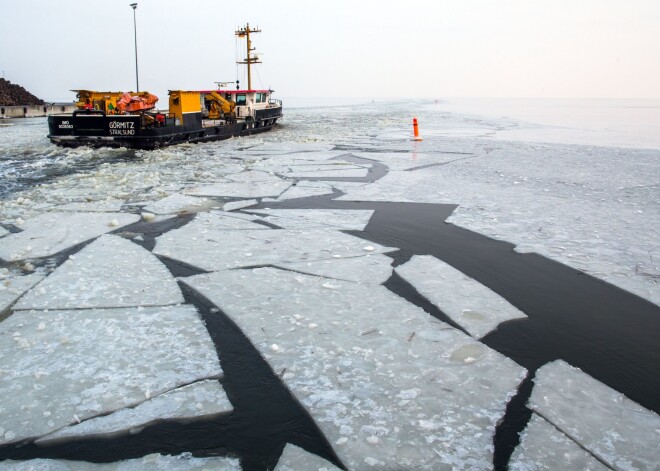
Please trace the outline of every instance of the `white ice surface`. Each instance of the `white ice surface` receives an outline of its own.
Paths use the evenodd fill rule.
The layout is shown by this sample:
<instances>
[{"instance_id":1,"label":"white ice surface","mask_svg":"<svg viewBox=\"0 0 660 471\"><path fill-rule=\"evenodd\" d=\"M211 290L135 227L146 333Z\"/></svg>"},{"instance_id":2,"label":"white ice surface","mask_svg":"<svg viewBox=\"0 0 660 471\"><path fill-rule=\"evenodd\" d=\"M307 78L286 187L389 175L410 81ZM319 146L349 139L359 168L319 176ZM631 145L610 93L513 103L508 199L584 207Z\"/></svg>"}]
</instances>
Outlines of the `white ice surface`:
<instances>
[{"instance_id":1,"label":"white ice surface","mask_svg":"<svg viewBox=\"0 0 660 471\"><path fill-rule=\"evenodd\" d=\"M392 258L381 254L374 254L350 258L326 260L310 262L278 263L277 266L283 268L321 277L349 281L364 284L381 284L391 277L392 271Z\"/></svg>"},{"instance_id":2,"label":"white ice surface","mask_svg":"<svg viewBox=\"0 0 660 471\"><path fill-rule=\"evenodd\" d=\"M278 200L284 200L326 195L333 193L332 187L327 183L318 181L302 181L293 186L279 196Z\"/></svg>"},{"instance_id":3,"label":"white ice surface","mask_svg":"<svg viewBox=\"0 0 660 471\"><path fill-rule=\"evenodd\" d=\"M308 165L296 167L290 167L284 171L277 172L282 176L286 178L326 178L330 179L340 177L361 178L366 177L369 169L347 162L338 161L334 160L322 165Z\"/></svg>"},{"instance_id":4,"label":"white ice surface","mask_svg":"<svg viewBox=\"0 0 660 471\"><path fill-rule=\"evenodd\" d=\"M259 202L255 199L251 199L247 200L243 200L230 202L226 203L222 206L222 210L228 212L256 205Z\"/></svg>"},{"instance_id":5,"label":"white ice surface","mask_svg":"<svg viewBox=\"0 0 660 471\"><path fill-rule=\"evenodd\" d=\"M21 226L22 232L9 235L2 239L0 246L0 258L7 261L11 261L49 256L105 233L116 230L126 225L137 222L140 218L136 215L123 213L81 213L53 212L43 214L27 220Z\"/></svg>"},{"instance_id":6,"label":"white ice surface","mask_svg":"<svg viewBox=\"0 0 660 471\"><path fill-rule=\"evenodd\" d=\"M155 214L174 214L184 212L197 212L204 208L208 202L205 198L199 198L191 196L183 195L179 193L175 193L160 200L150 204L145 207L143 210Z\"/></svg>"},{"instance_id":7,"label":"white ice surface","mask_svg":"<svg viewBox=\"0 0 660 471\"><path fill-rule=\"evenodd\" d=\"M460 205L447 221L467 229L516 244L519 252L535 252L604 280L660 305L660 284L656 282L660 274L660 210L657 180L658 152L625 149L480 141L469 139L455 140L457 150L475 154L449 164L408 171L392 170L383 178L371 184L351 189L340 200L365 201L395 201L455 204ZM425 146L434 146L433 142L425 142Z\"/></svg>"},{"instance_id":8,"label":"white ice surface","mask_svg":"<svg viewBox=\"0 0 660 471\"><path fill-rule=\"evenodd\" d=\"M21 276L4 277L0 276L0 320L2 317L2 313L27 291L42 280L45 275L34 273L29 275Z\"/></svg>"},{"instance_id":9,"label":"white ice surface","mask_svg":"<svg viewBox=\"0 0 660 471\"><path fill-rule=\"evenodd\" d=\"M324 459L316 455L312 454L301 448L291 444L287 443L281 456L274 470L275 471L339 471L339 469L331 463Z\"/></svg>"},{"instance_id":10,"label":"white ice surface","mask_svg":"<svg viewBox=\"0 0 660 471\"><path fill-rule=\"evenodd\" d=\"M91 212L119 212L124 201L119 199L109 198L107 199L89 202L75 202L57 206L55 209L59 211L68 211Z\"/></svg>"},{"instance_id":11,"label":"white ice surface","mask_svg":"<svg viewBox=\"0 0 660 471\"><path fill-rule=\"evenodd\" d=\"M2 237L8 234L10 232L3 227L0 227L0 237Z\"/></svg>"},{"instance_id":12,"label":"white ice surface","mask_svg":"<svg viewBox=\"0 0 660 471\"><path fill-rule=\"evenodd\" d=\"M574 367L561 360L557 360L544 366L537 371L534 381L535 385L528 404L531 409L614 469L627 470L656 470L660 468L660 417Z\"/></svg>"},{"instance_id":13,"label":"white ice surface","mask_svg":"<svg viewBox=\"0 0 660 471\"><path fill-rule=\"evenodd\" d=\"M130 431L134 433L136 429L160 419L186 419L231 412L233 408L218 380L204 380L167 392L144 402L133 408L121 409L109 415L90 419L78 424L64 428L36 440L36 444L44 444L70 437L91 436L89 435L109 437L117 433Z\"/></svg>"},{"instance_id":14,"label":"white ice surface","mask_svg":"<svg viewBox=\"0 0 660 471\"><path fill-rule=\"evenodd\" d=\"M167 305L183 303L183 297L175 280L165 266L151 253L137 244L118 236L104 235L88 245L75 255L70 257L38 286L20 300L14 309L69 309Z\"/></svg>"},{"instance_id":15,"label":"white ice surface","mask_svg":"<svg viewBox=\"0 0 660 471\"><path fill-rule=\"evenodd\" d=\"M536 414L532 414L530 421L521 435L521 442L514 451L509 464L509 471L546 471L569 470L594 471L605 471L609 469L569 438L552 425Z\"/></svg>"},{"instance_id":16,"label":"white ice surface","mask_svg":"<svg viewBox=\"0 0 660 471\"><path fill-rule=\"evenodd\" d=\"M0 323L0 415L3 419L0 443L7 443L44 435L76 422L142 403L149 398L183 385L203 379L220 377L222 372L213 343L198 313L190 306L60 311L19 311Z\"/></svg>"},{"instance_id":17,"label":"white ice surface","mask_svg":"<svg viewBox=\"0 0 660 471\"><path fill-rule=\"evenodd\" d=\"M364 287L354 283L323 279L270 268L250 270L231 270L190 277L182 281L202 293L233 319L312 416L349 469L401 469L436 470L441 463L456 469L490 469L492 465L492 439L496 424L525 373L523 368L468 336L434 319L420 309L380 286Z\"/></svg>"},{"instance_id":18,"label":"white ice surface","mask_svg":"<svg viewBox=\"0 0 660 471\"><path fill-rule=\"evenodd\" d=\"M308 230L290 230L276 229L235 231L215 230L210 229L205 233L185 229L187 226L158 237L154 253L178 260L208 271L285 262L314 261L360 256L366 253L381 253L391 251L391 248L384 247L338 231L314 229Z\"/></svg>"},{"instance_id":19,"label":"white ice surface","mask_svg":"<svg viewBox=\"0 0 660 471\"><path fill-rule=\"evenodd\" d=\"M407 281L422 295L474 337L481 338L498 327L500 323L514 319L526 318L525 314L513 306L507 301L488 288L446 263L432 256L413 256L409 262L397 267L395 271Z\"/></svg>"},{"instance_id":20,"label":"white ice surface","mask_svg":"<svg viewBox=\"0 0 660 471\"><path fill-rule=\"evenodd\" d=\"M78 461L40 459L25 461L5 461L0 464L1 469L9 471L84 471L88 470L103 471L187 471L191 470L210 471L241 471L239 459L220 457L200 458L194 457L187 453L176 456L153 454L141 458L111 463L93 463Z\"/></svg>"},{"instance_id":21,"label":"white ice surface","mask_svg":"<svg viewBox=\"0 0 660 471\"><path fill-rule=\"evenodd\" d=\"M322 209L265 209L258 212L268 214L264 219L269 222L285 229L297 229L320 228L331 227L343 230L353 230L362 231L368 223L374 211L370 210L344 210Z\"/></svg>"},{"instance_id":22,"label":"white ice surface","mask_svg":"<svg viewBox=\"0 0 660 471\"><path fill-rule=\"evenodd\" d=\"M242 198L277 197L291 186L292 182L283 180L276 176L267 174L263 172L256 172L250 176L254 176L254 180L243 180L231 182L216 183L189 187L182 192L187 195L210 196L220 196Z\"/></svg>"}]
</instances>

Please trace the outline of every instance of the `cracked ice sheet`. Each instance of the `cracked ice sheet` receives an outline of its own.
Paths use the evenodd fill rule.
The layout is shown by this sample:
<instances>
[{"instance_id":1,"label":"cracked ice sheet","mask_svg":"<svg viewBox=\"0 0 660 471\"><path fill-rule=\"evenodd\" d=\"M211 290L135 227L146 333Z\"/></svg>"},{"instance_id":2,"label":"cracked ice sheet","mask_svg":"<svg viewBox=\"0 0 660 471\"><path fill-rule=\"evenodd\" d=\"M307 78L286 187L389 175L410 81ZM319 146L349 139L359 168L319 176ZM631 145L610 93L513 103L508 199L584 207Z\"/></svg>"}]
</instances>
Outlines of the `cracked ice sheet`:
<instances>
[{"instance_id":1,"label":"cracked ice sheet","mask_svg":"<svg viewBox=\"0 0 660 471\"><path fill-rule=\"evenodd\" d=\"M391 258L381 254L375 254L351 258L326 260L311 262L283 263L278 263L277 266L283 268L321 277L349 281L364 284L381 284L390 278L393 269Z\"/></svg>"},{"instance_id":2,"label":"cracked ice sheet","mask_svg":"<svg viewBox=\"0 0 660 471\"><path fill-rule=\"evenodd\" d=\"M231 270L190 277L182 281L211 300L238 325L277 373L282 372L283 381L310 413L349 469L404 469L433 470L442 462L456 469L492 469L492 439L496 424L526 371L509 359L462 333L433 318L420 309L380 286L365 287L349 282L334 281L328 287L327 280L270 268L249 270Z\"/></svg>"},{"instance_id":3,"label":"cracked ice sheet","mask_svg":"<svg viewBox=\"0 0 660 471\"><path fill-rule=\"evenodd\" d=\"M323 209L264 209L258 211L269 215L264 220L285 229L297 229L333 227L344 230L350 230L363 231L375 211L371 210L345 210Z\"/></svg>"},{"instance_id":4,"label":"cracked ice sheet","mask_svg":"<svg viewBox=\"0 0 660 471\"><path fill-rule=\"evenodd\" d=\"M398 267L394 270L407 281L422 295L463 328L471 335L477 338L481 338L498 327L501 322L528 317L503 298L480 283L444 262L432 256L415 256L408 262Z\"/></svg>"},{"instance_id":5,"label":"cracked ice sheet","mask_svg":"<svg viewBox=\"0 0 660 471\"><path fill-rule=\"evenodd\" d=\"M0 444L39 437L76 422L142 403L148 398L201 379L221 377L222 372L214 345L197 311L191 306L62 311L23 311L15 313L0 324L0 414L3 418Z\"/></svg>"},{"instance_id":6,"label":"cracked ice sheet","mask_svg":"<svg viewBox=\"0 0 660 471\"><path fill-rule=\"evenodd\" d=\"M38 286L32 290L17 303L14 310L37 309L72 309L170 305L183 303L184 299L176 282L166 267L151 253L139 245L121 237L110 235L104 235L88 245L75 255L70 257Z\"/></svg>"},{"instance_id":7,"label":"cracked ice sheet","mask_svg":"<svg viewBox=\"0 0 660 471\"><path fill-rule=\"evenodd\" d=\"M534 381L535 385L528 406L568 436L613 468L622 470L653 469L660 467L660 455L658 448L660 437L660 417L652 411L646 409L576 368L561 360L557 360L544 366L537 371Z\"/></svg>"},{"instance_id":8,"label":"cracked ice sheet","mask_svg":"<svg viewBox=\"0 0 660 471\"><path fill-rule=\"evenodd\" d=\"M40 215L24 222L21 227L24 231L6 236L0 245L0 258L9 261L14 261L29 258L39 258L52 255L105 233L113 231L140 220L140 216L122 213L77 213L53 212Z\"/></svg>"},{"instance_id":9,"label":"cracked ice sheet","mask_svg":"<svg viewBox=\"0 0 660 471\"><path fill-rule=\"evenodd\" d=\"M323 178L352 177L363 178L367 176L368 172L368 168L358 166L354 164L346 162L341 162L333 161L338 163L324 165L310 166L302 166L298 168L289 168L285 171L279 172L283 177L292 178Z\"/></svg>"},{"instance_id":10,"label":"cracked ice sheet","mask_svg":"<svg viewBox=\"0 0 660 471\"><path fill-rule=\"evenodd\" d=\"M62 205L56 207L53 209L60 211L98 212L119 212L124 201L119 199L109 198L108 199L89 202L75 202Z\"/></svg>"},{"instance_id":11,"label":"cracked ice sheet","mask_svg":"<svg viewBox=\"0 0 660 471\"><path fill-rule=\"evenodd\" d=\"M172 231L157 238L153 253L175 259L204 270L211 271L251 266L297 262L339 259L360 256L366 253L381 253L396 250L373 243L369 243L359 238L338 231L317 229L301 230L269 229L261 225L265 230L226 231L222 230L212 230L202 233L188 229L189 224L183 228Z\"/></svg>"},{"instance_id":12,"label":"cracked ice sheet","mask_svg":"<svg viewBox=\"0 0 660 471\"><path fill-rule=\"evenodd\" d=\"M336 466L324 459L316 455L312 454L301 448L291 444L287 443L274 471L299 471L303 470L314 471L341 471Z\"/></svg>"},{"instance_id":13,"label":"cracked ice sheet","mask_svg":"<svg viewBox=\"0 0 660 471\"><path fill-rule=\"evenodd\" d=\"M219 183L190 187L182 192L188 195L211 196L218 196L242 198L277 197L291 186L292 182L282 180L276 181L271 181L239 182Z\"/></svg>"},{"instance_id":14,"label":"cracked ice sheet","mask_svg":"<svg viewBox=\"0 0 660 471\"><path fill-rule=\"evenodd\" d=\"M230 202L226 203L222 206L222 210L226 212L235 211L244 208L256 205L258 201L254 199L247 200L243 200Z\"/></svg>"},{"instance_id":15,"label":"cracked ice sheet","mask_svg":"<svg viewBox=\"0 0 660 471\"><path fill-rule=\"evenodd\" d=\"M3 278L0 273L0 319L2 319L2 314L12 303L44 278L44 275L35 273L28 275Z\"/></svg>"},{"instance_id":16,"label":"cracked ice sheet","mask_svg":"<svg viewBox=\"0 0 660 471\"><path fill-rule=\"evenodd\" d=\"M208 206L208 200L205 198L199 198L191 196L183 195L179 193L175 193L155 202L150 204L143 208L143 210L154 214L164 215L162 214L174 214L184 212L198 212Z\"/></svg>"},{"instance_id":17,"label":"cracked ice sheet","mask_svg":"<svg viewBox=\"0 0 660 471\"><path fill-rule=\"evenodd\" d=\"M10 232L3 227L0 227L0 237L2 237L8 234Z\"/></svg>"},{"instance_id":18,"label":"cracked ice sheet","mask_svg":"<svg viewBox=\"0 0 660 471\"><path fill-rule=\"evenodd\" d=\"M67 427L39 439L35 443L41 445L73 437L89 436L109 438L118 433L127 432L135 433L134 429L147 425L157 420L169 419L182 420L231 412L233 408L218 380L206 380L182 387L162 394L144 402L133 408L121 409L109 415L90 419L79 424Z\"/></svg>"},{"instance_id":19,"label":"cracked ice sheet","mask_svg":"<svg viewBox=\"0 0 660 471\"><path fill-rule=\"evenodd\" d=\"M333 190L330 184L322 182L300 182L295 185L290 187L290 188L277 198L277 200L284 200L309 197L314 196L320 196L332 194Z\"/></svg>"},{"instance_id":20,"label":"cracked ice sheet","mask_svg":"<svg viewBox=\"0 0 660 471\"><path fill-rule=\"evenodd\" d=\"M84 471L88 470L105 471L187 471L191 470L236 471L241 471L239 459L222 457L200 458L194 457L187 453L175 456L152 454L140 458L112 463L94 463L78 461L39 459L24 461L2 461L2 469L9 471Z\"/></svg>"},{"instance_id":21,"label":"cracked ice sheet","mask_svg":"<svg viewBox=\"0 0 660 471\"><path fill-rule=\"evenodd\" d=\"M415 168L429 165L445 163L466 156L453 154L408 152L404 153L399 152L393 153L365 152L352 154L356 157L381 162L387 165L388 169L392 171L415 169Z\"/></svg>"},{"instance_id":22,"label":"cracked ice sheet","mask_svg":"<svg viewBox=\"0 0 660 471\"><path fill-rule=\"evenodd\" d=\"M536 414L532 414L532 417L521 436L521 443L514 451L508 467L509 471L545 471L565 470L604 471L609 469L552 425Z\"/></svg>"},{"instance_id":23,"label":"cracked ice sheet","mask_svg":"<svg viewBox=\"0 0 660 471\"><path fill-rule=\"evenodd\" d=\"M242 152L248 154L256 153L257 154L290 154L294 153L307 155L309 153L313 153L317 152L324 153L329 151L335 146L331 144L299 143L277 143L273 142L271 143L266 143L244 149Z\"/></svg>"}]
</instances>

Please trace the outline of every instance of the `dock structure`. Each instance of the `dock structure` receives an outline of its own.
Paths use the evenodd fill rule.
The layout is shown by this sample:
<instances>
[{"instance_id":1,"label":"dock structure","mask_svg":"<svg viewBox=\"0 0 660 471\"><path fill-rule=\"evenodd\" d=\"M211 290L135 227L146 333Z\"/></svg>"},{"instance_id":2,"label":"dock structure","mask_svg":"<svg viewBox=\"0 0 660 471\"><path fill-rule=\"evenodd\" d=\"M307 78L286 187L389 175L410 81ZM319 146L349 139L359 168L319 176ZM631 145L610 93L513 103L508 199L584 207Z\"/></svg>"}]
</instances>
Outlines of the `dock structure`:
<instances>
[{"instance_id":1,"label":"dock structure","mask_svg":"<svg viewBox=\"0 0 660 471\"><path fill-rule=\"evenodd\" d=\"M67 113L75 111L75 104L72 102L59 102L57 103L46 103L42 105L30 105L0 106L0 119L5 118L20 118L43 117L58 113Z\"/></svg>"}]
</instances>

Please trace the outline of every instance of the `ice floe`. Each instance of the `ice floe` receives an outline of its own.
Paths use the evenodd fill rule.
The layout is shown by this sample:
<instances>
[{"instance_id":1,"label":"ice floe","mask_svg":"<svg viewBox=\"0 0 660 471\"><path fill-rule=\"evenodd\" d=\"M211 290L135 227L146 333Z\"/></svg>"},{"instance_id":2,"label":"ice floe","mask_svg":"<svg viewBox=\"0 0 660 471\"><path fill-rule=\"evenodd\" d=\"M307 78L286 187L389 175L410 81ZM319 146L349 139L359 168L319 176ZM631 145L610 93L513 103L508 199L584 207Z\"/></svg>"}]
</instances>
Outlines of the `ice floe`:
<instances>
[{"instance_id":1,"label":"ice floe","mask_svg":"<svg viewBox=\"0 0 660 471\"><path fill-rule=\"evenodd\" d=\"M10 233L9 232L9 231L3 227L0 226L0 237L2 237Z\"/></svg>"},{"instance_id":2,"label":"ice floe","mask_svg":"<svg viewBox=\"0 0 660 471\"><path fill-rule=\"evenodd\" d=\"M278 197L278 200L284 200L317 196L321 196L334 193L332 187L327 183L321 182L301 181L291 187Z\"/></svg>"},{"instance_id":3,"label":"ice floe","mask_svg":"<svg viewBox=\"0 0 660 471\"><path fill-rule=\"evenodd\" d=\"M107 199L88 202L75 202L57 206L55 209L59 211L68 211L91 212L116 212L120 211L122 204L123 206L124 201L119 199L109 198Z\"/></svg>"},{"instance_id":4,"label":"ice floe","mask_svg":"<svg viewBox=\"0 0 660 471\"><path fill-rule=\"evenodd\" d=\"M507 403L525 374L525 370L512 361L459 331L436 320L420 309L380 286L364 287L358 284L309 276L270 268L249 270L231 270L190 277L182 280L211 300L239 326L312 416L349 469L437 469L440 463L458 469L490 469L492 465L492 440L496 423L502 417Z\"/></svg>"},{"instance_id":5,"label":"ice floe","mask_svg":"<svg viewBox=\"0 0 660 471\"><path fill-rule=\"evenodd\" d=\"M286 269L326 278L350 281L362 284L381 284L389 279L393 271L391 258L381 254L374 254L347 258L316 261L310 262L278 263L277 266ZM369 245L362 248L369 249Z\"/></svg>"},{"instance_id":6,"label":"ice floe","mask_svg":"<svg viewBox=\"0 0 660 471\"><path fill-rule=\"evenodd\" d=\"M287 443L274 471L339 471L339 468L326 460L316 455L310 453L294 445Z\"/></svg>"},{"instance_id":7,"label":"ice floe","mask_svg":"<svg viewBox=\"0 0 660 471\"><path fill-rule=\"evenodd\" d=\"M561 360L557 360L544 366L537 371L534 381L535 385L528 404L530 408L584 448L614 469L625 470L636 470L643 469L654 470L660 468L660 454L658 446L660 439L660 416L646 409L576 368Z\"/></svg>"},{"instance_id":8,"label":"ice floe","mask_svg":"<svg viewBox=\"0 0 660 471\"><path fill-rule=\"evenodd\" d=\"M144 207L144 211L145 211L160 215L167 214L174 214L184 212L197 212L205 208L208 204L208 200L204 198L198 198L193 196L189 196L178 193L175 193Z\"/></svg>"},{"instance_id":9,"label":"ice floe","mask_svg":"<svg viewBox=\"0 0 660 471\"><path fill-rule=\"evenodd\" d=\"M206 471L210 470L217 471L240 471L241 467L238 458L215 457L203 458L193 457L189 452L176 456L152 454L140 458L112 463L92 463L80 461L37 459L26 461L6 461L1 463L3 470L12 471L84 471L88 470L103 471L186 471L195 470Z\"/></svg>"},{"instance_id":10,"label":"ice floe","mask_svg":"<svg viewBox=\"0 0 660 471\"><path fill-rule=\"evenodd\" d=\"M175 280L165 266L152 254L140 246L124 238L112 235L104 235L88 245L76 254L71 256L36 288L32 290L18 302L14 309L62 309L101 308L168 305L182 303L183 297Z\"/></svg>"},{"instance_id":11,"label":"ice floe","mask_svg":"<svg viewBox=\"0 0 660 471\"><path fill-rule=\"evenodd\" d=\"M344 210L322 209L264 209L258 211L269 215L264 220L285 229L302 229L332 227L344 230L352 230L361 231L365 228L373 214L372 210Z\"/></svg>"},{"instance_id":12,"label":"ice floe","mask_svg":"<svg viewBox=\"0 0 660 471\"><path fill-rule=\"evenodd\" d=\"M474 337L480 338L497 328L500 323L514 319L526 318L526 315L488 288L446 263L432 256L415 256L408 262L398 267L394 270L406 280L422 295Z\"/></svg>"},{"instance_id":13,"label":"ice floe","mask_svg":"<svg viewBox=\"0 0 660 471\"><path fill-rule=\"evenodd\" d=\"M604 465L575 442L562 433L555 427L536 414L532 414L532 417L521 436L521 442L514 452L509 463L509 471L545 471L568 470L597 471L605 471L611 468Z\"/></svg>"},{"instance_id":14,"label":"ice floe","mask_svg":"<svg viewBox=\"0 0 660 471\"><path fill-rule=\"evenodd\" d=\"M225 203L222 207L222 210L228 212L233 211L252 206L256 205L259 202L255 199L249 199L247 200L242 200Z\"/></svg>"},{"instance_id":15,"label":"ice floe","mask_svg":"<svg viewBox=\"0 0 660 471\"><path fill-rule=\"evenodd\" d=\"M0 319L4 318L3 314L13 303L27 291L43 279L45 275L34 273L33 274L22 276L3 276L0 273Z\"/></svg>"},{"instance_id":16,"label":"ice floe","mask_svg":"<svg viewBox=\"0 0 660 471\"><path fill-rule=\"evenodd\" d=\"M269 229L261 225L265 230L230 231L209 229L204 234L188 228L189 224L183 228L168 233L158 237L154 253L178 260L207 271L288 262L311 261L345 258L365 255L365 248L370 247L369 253L383 253L394 249L374 244L370 244L359 238L338 231L317 229L299 230Z\"/></svg>"},{"instance_id":17,"label":"ice floe","mask_svg":"<svg viewBox=\"0 0 660 471\"><path fill-rule=\"evenodd\" d=\"M127 407L132 407L169 390L203 379L220 377L222 372L214 345L197 311L191 306L57 311L18 311L0 323L0 415L3 419L0 444L40 437L71 424Z\"/></svg>"},{"instance_id":18,"label":"ice floe","mask_svg":"<svg viewBox=\"0 0 660 471\"><path fill-rule=\"evenodd\" d=\"M220 197L220 196L238 198L277 197L289 188L293 182L284 180L276 176L261 172L254 172L235 181L231 181L190 187L184 190L183 193L189 195Z\"/></svg>"},{"instance_id":19,"label":"ice floe","mask_svg":"<svg viewBox=\"0 0 660 471\"><path fill-rule=\"evenodd\" d=\"M231 412L233 408L218 380L204 380L167 392L144 402L133 408L121 409L109 415L90 419L78 424L64 428L36 440L36 444L43 444L68 438L84 436L97 436L109 437L122 432L128 432L135 433L136 429L158 420L169 419L175 419L180 420Z\"/></svg>"},{"instance_id":20,"label":"ice floe","mask_svg":"<svg viewBox=\"0 0 660 471\"><path fill-rule=\"evenodd\" d=\"M53 212L43 214L27 220L21 226L22 232L12 234L3 238L0 247L0 258L7 261L12 261L49 256L108 232L138 221L140 217L136 215L123 213L81 213Z\"/></svg>"}]
</instances>

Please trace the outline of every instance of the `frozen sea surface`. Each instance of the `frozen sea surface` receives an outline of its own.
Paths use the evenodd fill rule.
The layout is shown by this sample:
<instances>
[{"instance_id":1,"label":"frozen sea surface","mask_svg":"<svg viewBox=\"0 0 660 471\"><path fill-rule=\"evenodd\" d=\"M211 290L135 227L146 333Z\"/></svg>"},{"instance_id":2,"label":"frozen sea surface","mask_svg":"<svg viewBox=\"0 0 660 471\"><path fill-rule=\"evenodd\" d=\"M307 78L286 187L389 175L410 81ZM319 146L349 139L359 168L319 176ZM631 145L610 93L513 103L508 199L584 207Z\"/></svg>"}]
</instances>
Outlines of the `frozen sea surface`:
<instances>
[{"instance_id":1,"label":"frozen sea surface","mask_svg":"<svg viewBox=\"0 0 660 471\"><path fill-rule=\"evenodd\" d=\"M412 260L402 266L396 268L396 272L411 283L417 290L474 337L480 338L497 328L500 323L514 319L526 318L525 314L520 311L494 292L447 264L431 256L414 256Z\"/></svg>"},{"instance_id":2,"label":"frozen sea surface","mask_svg":"<svg viewBox=\"0 0 660 471\"><path fill-rule=\"evenodd\" d=\"M59 441L68 437L91 436L110 436L124 432L138 433L141 426L163 419L176 419L180 420L232 412L233 408L220 384L217 380L204 380L164 393L146 401L132 408L121 409L108 415L87 420L79 424L70 426L38 439L35 443L43 445L53 441Z\"/></svg>"},{"instance_id":3,"label":"frozen sea surface","mask_svg":"<svg viewBox=\"0 0 660 471\"><path fill-rule=\"evenodd\" d=\"M222 457L208 458L198 458L185 454L175 456L152 454L141 458L112 463L96 463L56 460L38 459L22 462L15 462L9 461L2 464L2 469L10 471L84 471L88 470L109 471L197 471L241 471L239 459L234 459Z\"/></svg>"},{"instance_id":4,"label":"frozen sea surface","mask_svg":"<svg viewBox=\"0 0 660 471\"><path fill-rule=\"evenodd\" d=\"M511 469L598 468L600 463L616 469L657 469L657 415L636 405L603 383L560 362L542 366L555 339L533 331L535 343L524 336L506 340L509 326L544 325L517 313L491 314L507 302L438 263L418 266L426 246L401 248L395 242L408 235L411 242L434 240L435 234L413 233L433 224L401 226L398 210L433 217L433 210L417 212L417 203L445 204L447 235L477 241L461 258L467 268L501 255L484 252L474 233L511 243L497 245L523 265L531 251L606 282L601 291L629 299L615 287L660 304L658 148L656 132L649 139L619 139L622 127L588 129L583 121L561 124L498 109L490 116L451 112L449 103L409 101L287 110L284 122L271 133L201 145L181 145L149 152L122 149L62 149L49 145L44 120L27 120L4 130L0 141L0 460L90 455L110 469L238 469L237 459L211 457L218 449L266 469L294 461L345 464L348 469L492 469L493 462L506 463L518 432L523 438L511 456ZM590 336L599 326L582 325L580 352L604 351L603 358L637 358L634 366L614 365L658 413L657 399L646 385L655 383L653 365L660 356L654 347L635 350L635 339L621 329L621 340L605 345ZM281 410L300 411L296 398L311 413L288 416L286 423L244 422L270 406L241 388L248 367L233 350L239 344L270 363L251 384L277 384L291 392ZM177 420L174 402L159 403L222 373L219 360L237 375L221 379L236 410L215 420L213 405L227 405L223 399L181 403L185 415L199 411L206 426ZM123 436L134 424L158 423L164 442L148 443L150 425L137 425L116 454L118 439L113 431L98 446L85 439L96 430L68 437L75 453L64 453L57 442L14 446L57 431L97 424L102 418ZM414 113L419 119L424 142L411 142L410 121ZM537 382L527 378L517 392L525 371L503 353L528 365ZM321 435L297 434L296 423L319 427ZM513 284L497 293L528 300ZM45 311L44 299L76 309ZM529 422L519 420L527 402L534 411ZM515 273L487 273L488 277L515 280ZM165 445L174 456L146 455ZM83 470L87 463L47 462ZM229 336L222 330L235 321L241 329ZM642 108L628 107L611 118L627 116ZM551 301L552 286L533 302ZM474 339L437 319L452 320ZM125 305L116 309L79 309L92 306Z\"/></svg>"},{"instance_id":5,"label":"frozen sea surface","mask_svg":"<svg viewBox=\"0 0 660 471\"><path fill-rule=\"evenodd\" d=\"M586 374L562 361L558 360L540 369L536 374L534 390L530 399L530 408L612 468L624 470L656 469L660 468L660 452L658 445L660 438L660 416L642 407Z\"/></svg>"},{"instance_id":6,"label":"frozen sea surface","mask_svg":"<svg viewBox=\"0 0 660 471\"><path fill-rule=\"evenodd\" d=\"M209 336L195 309L189 306L172 307L55 311L24 311L15 313L0 324L0 414L3 418L0 443L8 443L41 436L73 423L135 405L164 392L201 379L221 377L222 371Z\"/></svg>"},{"instance_id":7,"label":"frozen sea surface","mask_svg":"<svg viewBox=\"0 0 660 471\"><path fill-rule=\"evenodd\" d=\"M325 279L274 269L264 268L252 270L231 270L185 278L184 282L202 293L233 319L310 413L332 443L341 459L351 469L435 469L438 463L450 464L456 469L490 469L492 465L492 439L496 423L503 415L506 404L525 375L525 370L510 360L443 323L434 320L423 311L381 287Z\"/></svg>"},{"instance_id":8,"label":"frozen sea surface","mask_svg":"<svg viewBox=\"0 0 660 471\"><path fill-rule=\"evenodd\" d=\"M173 277L161 262L151 253L135 243L117 236L105 235L96 240L66 261L41 283L18 302L14 309L74 309L170 305L183 303L183 297ZM117 276L122 273L130 273L130 276Z\"/></svg>"}]
</instances>

